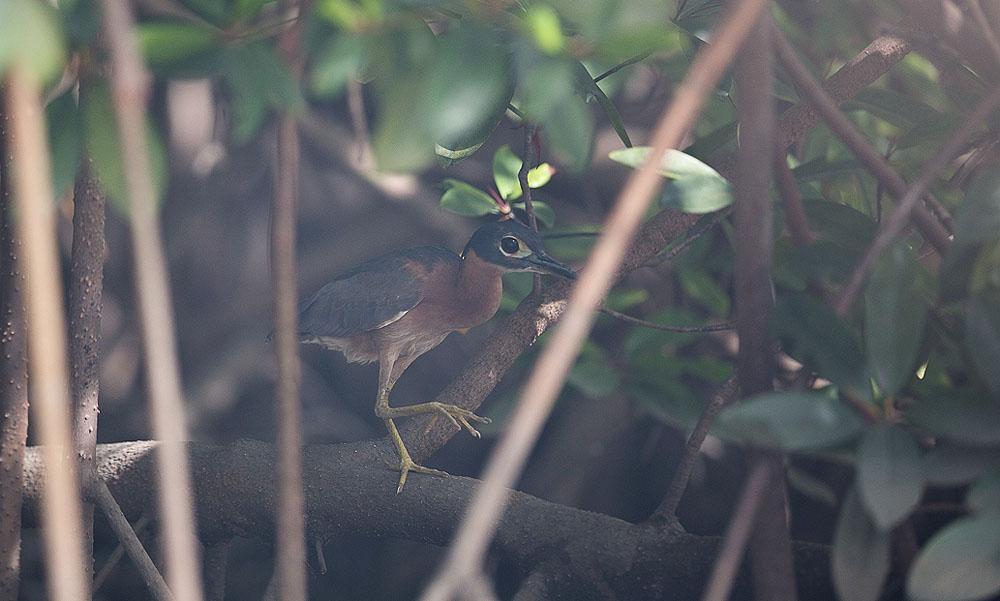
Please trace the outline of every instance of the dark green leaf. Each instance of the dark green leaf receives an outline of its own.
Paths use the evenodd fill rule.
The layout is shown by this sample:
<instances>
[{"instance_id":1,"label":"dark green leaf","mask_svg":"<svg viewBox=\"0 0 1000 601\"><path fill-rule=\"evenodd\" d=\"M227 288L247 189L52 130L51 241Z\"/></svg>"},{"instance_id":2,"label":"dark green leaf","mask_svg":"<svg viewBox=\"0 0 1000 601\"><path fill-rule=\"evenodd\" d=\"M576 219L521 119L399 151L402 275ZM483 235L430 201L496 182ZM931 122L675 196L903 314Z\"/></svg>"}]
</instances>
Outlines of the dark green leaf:
<instances>
[{"instance_id":1,"label":"dark green leaf","mask_svg":"<svg viewBox=\"0 0 1000 601\"><path fill-rule=\"evenodd\" d=\"M893 426L880 425L868 429L862 439L857 451L857 479L859 494L869 514L880 529L886 532L908 515L920 499L924 485L924 476L919 447L911 434Z\"/></svg>"},{"instance_id":2,"label":"dark green leaf","mask_svg":"<svg viewBox=\"0 0 1000 601\"><path fill-rule=\"evenodd\" d=\"M721 316L728 315L730 308L730 300L728 295L710 275L702 270L693 268L681 270L678 275L681 286L686 295L697 301L715 314Z\"/></svg>"},{"instance_id":3,"label":"dark green leaf","mask_svg":"<svg viewBox=\"0 0 1000 601\"><path fill-rule=\"evenodd\" d=\"M861 168L857 161L852 159L831 162L824 159L815 159L795 167L792 172L798 182L806 182L816 180L820 180L824 181L832 179L836 176L855 172Z\"/></svg>"},{"instance_id":4,"label":"dark green leaf","mask_svg":"<svg viewBox=\"0 0 1000 601\"><path fill-rule=\"evenodd\" d=\"M843 108L848 111L864 110L898 127L904 128L909 127L922 123L934 122L941 117L940 113L931 106L916 99L913 95L900 93L886 88L878 88L871 87L863 89L849 102Z\"/></svg>"},{"instance_id":5,"label":"dark green leaf","mask_svg":"<svg viewBox=\"0 0 1000 601\"><path fill-rule=\"evenodd\" d=\"M46 117L48 132L48 139L51 156L53 190L57 198L62 197L74 182L82 155L82 143L80 117L74 96L70 91L46 105Z\"/></svg>"},{"instance_id":6,"label":"dark green leaf","mask_svg":"<svg viewBox=\"0 0 1000 601\"><path fill-rule=\"evenodd\" d=\"M865 510L856 489L852 488L847 494L838 519L833 541L832 564L833 580L840 599L854 601L875 601L879 599L881 590L889 569L891 539L890 534L875 527Z\"/></svg>"},{"instance_id":7,"label":"dark green leaf","mask_svg":"<svg viewBox=\"0 0 1000 601\"><path fill-rule=\"evenodd\" d=\"M286 66L271 47L263 43L254 43L229 49L221 56L223 76L230 87L234 126L233 137L238 144L246 143L257 133L269 109L287 110L298 107L302 100L297 86Z\"/></svg>"},{"instance_id":8,"label":"dark green leaf","mask_svg":"<svg viewBox=\"0 0 1000 601\"><path fill-rule=\"evenodd\" d=\"M965 325L965 344L971 358L980 375L996 396L1000 397L1000 303L984 294L978 294L969 299Z\"/></svg>"},{"instance_id":9,"label":"dark green leaf","mask_svg":"<svg viewBox=\"0 0 1000 601\"><path fill-rule=\"evenodd\" d=\"M142 23L137 26L137 35L142 52L147 62L152 65L171 62L190 57L214 46L220 42L219 37L215 31L203 27L179 22L160 21Z\"/></svg>"},{"instance_id":10,"label":"dark green leaf","mask_svg":"<svg viewBox=\"0 0 1000 601\"><path fill-rule=\"evenodd\" d=\"M554 226L555 220L555 213L551 206L544 202L534 199L532 204L535 216L538 222L539 226L546 228L550 228ZM522 202L517 202L512 206L517 209L525 210L525 204Z\"/></svg>"},{"instance_id":11,"label":"dark green leaf","mask_svg":"<svg viewBox=\"0 0 1000 601\"><path fill-rule=\"evenodd\" d=\"M938 445L925 454L923 462L928 484L940 486L954 486L967 484L973 481L990 467L1000 463L1000 450L994 450L962 447L945 443Z\"/></svg>"},{"instance_id":12,"label":"dark green leaf","mask_svg":"<svg viewBox=\"0 0 1000 601\"><path fill-rule=\"evenodd\" d=\"M904 242L899 242L888 249L876 263L868 284L865 299L865 337L869 370L884 395L893 395L913 378L929 305L924 295L924 288L921 284L923 272L915 254Z\"/></svg>"},{"instance_id":13,"label":"dark green leaf","mask_svg":"<svg viewBox=\"0 0 1000 601\"><path fill-rule=\"evenodd\" d=\"M591 98L596 99L608 118L624 146L632 148L632 144L619 111L604 91L593 79L586 67L578 61L575 70L578 83L587 101Z\"/></svg>"},{"instance_id":14,"label":"dark green leaf","mask_svg":"<svg viewBox=\"0 0 1000 601\"><path fill-rule=\"evenodd\" d=\"M572 369L567 381L571 385L590 398L605 398L619 389L619 377L617 372L604 357L583 357Z\"/></svg>"},{"instance_id":15,"label":"dark green leaf","mask_svg":"<svg viewBox=\"0 0 1000 601\"><path fill-rule=\"evenodd\" d=\"M475 187L455 179L448 178L442 182L446 189L439 203L440 208L464 216L479 217L500 212L497 204L489 195Z\"/></svg>"},{"instance_id":16,"label":"dark green leaf","mask_svg":"<svg viewBox=\"0 0 1000 601\"><path fill-rule=\"evenodd\" d=\"M1000 516L993 514L957 520L940 531L924 546L913 565L907 580L907 595L914 601L970 601L989 598L1000 592Z\"/></svg>"},{"instance_id":17,"label":"dark green leaf","mask_svg":"<svg viewBox=\"0 0 1000 601\"><path fill-rule=\"evenodd\" d=\"M865 398L871 398L871 390L860 344L855 335L826 304L807 294L792 294L779 297L771 317L772 333L782 341L783 349L796 359L816 370L820 375L841 386L852 389L854 393Z\"/></svg>"},{"instance_id":18,"label":"dark green leaf","mask_svg":"<svg viewBox=\"0 0 1000 601\"><path fill-rule=\"evenodd\" d=\"M871 218L848 206L829 201L817 200L805 200L804 205L810 224L814 231L820 238L827 240L856 255L860 255L860 249L867 248L874 236L877 226Z\"/></svg>"},{"instance_id":19,"label":"dark green leaf","mask_svg":"<svg viewBox=\"0 0 1000 601\"><path fill-rule=\"evenodd\" d=\"M0 4L0 76L16 63L20 63L40 80L45 81L59 74L64 63L66 54L65 45L57 12L46 3L35 0L2 0Z\"/></svg>"},{"instance_id":20,"label":"dark green leaf","mask_svg":"<svg viewBox=\"0 0 1000 601\"><path fill-rule=\"evenodd\" d=\"M541 122L543 138L560 161L572 170L578 171L584 169L590 161L594 139L595 128L593 116L583 99L574 96L565 100L561 109L550 112Z\"/></svg>"},{"instance_id":21,"label":"dark green leaf","mask_svg":"<svg viewBox=\"0 0 1000 601\"><path fill-rule=\"evenodd\" d=\"M649 298L649 294L646 290L640 289L613 289L608 294L605 300L604 305L608 308L617 311L624 311L644 302Z\"/></svg>"},{"instance_id":22,"label":"dark green leaf","mask_svg":"<svg viewBox=\"0 0 1000 601\"><path fill-rule=\"evenodd\" d=\"M706 160L727 145L730 141L735 140L738 128L736 122L732 122L718 128L706 135L699 138L692 144L683 150L683 152L700 160Z\"/></svg>"},{"instance_id":23,"label":"dark green leaf","mask_svg":"<svg viewBox=\"0 0 1000 601\"><path fill-rule=\"evenodd\" d=\"M809 245L789 248L776 258L781 261L781 266L805 282L812 281L829 285L833 285L843 282L854 268L863 246L853 249L846 249L838 242L822 239Z\"/></svg>"},{"instance_id":24,"label":"dark green leaf","mask_svg":"<svg viewBox=\"0 0 1000 601\"><path fill-rule=\"evenodd\" d=\"M853 411L837 400L821 394L804 392L785 392L756 395L724 411L718 418L718 432L724 436L754 445L792 451L823 448L847 441L857 436L862 430L863 422Z\"/></svg>"},{"instance_id":25,"label":"dark green leaf","mask_svg":"<svg viewBox=\"0 0 1000 601\"><path fill-rule=\"evenodd\" d=\"M979 513L1000 513L1000 467L994 466L992 470L986 471L968 492L966 499L967 506L973 511Z\"/></svg>"},{"instance_id":26,"label":"dark green leaf","mask_svg":"<svg viewBox=\"0 0 1000 601\"><path fill-rule=\"evenodd\" d=\"M942 388L929 391L906 409L906 414L911 421L936 435L961 443L975 445L993 445L1000 444L1000 404L974 391L954 390Z\"/></svg>"},{"instance_id":27,"label":"dark green leaf","mask_svg":"<svg viewBox=\"0 0 1000 601\"><path fill-rule=\"evenodd\" d=\"M966 195L956 216L955 233L956 245L988 241L1000 237L1000 171L987 169L970 184Z\"/></svg>"}]
</instances>

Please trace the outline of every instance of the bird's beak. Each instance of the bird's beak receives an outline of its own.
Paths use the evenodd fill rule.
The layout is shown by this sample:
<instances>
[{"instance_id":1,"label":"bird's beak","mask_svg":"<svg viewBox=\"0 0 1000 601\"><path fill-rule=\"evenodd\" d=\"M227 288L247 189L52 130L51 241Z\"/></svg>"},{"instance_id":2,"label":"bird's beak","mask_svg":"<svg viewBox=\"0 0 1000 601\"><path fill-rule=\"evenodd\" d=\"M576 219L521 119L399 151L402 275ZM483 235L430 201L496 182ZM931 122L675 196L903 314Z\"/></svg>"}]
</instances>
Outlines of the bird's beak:
<instances>
[{"instance_id":1,"label":"bird's beak","mask_svg":"<svg viewBox=\"0 0 1000 601\"><path fill-rule=\"evenodd\" d=\"M557 261L544 253L536 252L524 259L529 265L528 270L534 272L544 274L550 274L573 280L578 276L571 268Z\"/></svg>"}]
</instances>

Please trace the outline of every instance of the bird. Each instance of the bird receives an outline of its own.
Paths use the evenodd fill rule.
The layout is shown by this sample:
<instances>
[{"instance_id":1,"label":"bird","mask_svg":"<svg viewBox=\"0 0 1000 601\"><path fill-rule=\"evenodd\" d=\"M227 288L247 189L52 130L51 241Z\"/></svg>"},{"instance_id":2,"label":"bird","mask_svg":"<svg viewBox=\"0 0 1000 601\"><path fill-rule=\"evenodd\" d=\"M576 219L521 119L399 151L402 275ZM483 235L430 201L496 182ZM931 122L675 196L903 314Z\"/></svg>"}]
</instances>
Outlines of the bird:
<instances>
[{"instance_id":1,"label":"bird","mask_svg":"<svg viewBox=\"0 0 1000 601\"><path fill-rule=\"evenodd\" d=\"M539 234L513 217L483 225L474 232L460 255L439 246L425 246L401 250L376 258L340 274L299 305L299 340L306 344L314 344L342 353L349 363L378 363L378 385L374 413L383 420L399 456L397 495L402 491L410 472L443 476L447 473L413 462L393 419L423 414L439 414L477 438L481 435L471 423L490 423L489 419L456 405L428 402L395 408L389 404L390 393L403 372L420 356L439 345L453 331L463 331L482 324L494 316L500 306L503 273L524 271L575 279L575 271L546 254Z\"/></svg>"}]
</instances>

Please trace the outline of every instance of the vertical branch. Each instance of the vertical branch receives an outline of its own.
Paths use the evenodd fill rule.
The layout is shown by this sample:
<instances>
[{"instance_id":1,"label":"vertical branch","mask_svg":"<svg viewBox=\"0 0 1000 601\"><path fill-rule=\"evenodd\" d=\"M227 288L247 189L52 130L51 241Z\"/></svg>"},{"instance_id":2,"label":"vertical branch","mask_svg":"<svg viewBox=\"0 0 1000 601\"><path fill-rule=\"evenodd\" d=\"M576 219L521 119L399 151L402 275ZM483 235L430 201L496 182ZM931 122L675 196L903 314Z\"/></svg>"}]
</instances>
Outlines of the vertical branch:
<instances>
[{"instance_id":1,"label":"vertical branch","mask_svg":"<svg viewBox=\"0 0 1000 601\"><path fill-rule=\"evenodd\" d=\"M463 519L443 566L422 597L426 601L450 599L463 585L478 578L487 547L494 533L506 500L506 491L518 477L589 330L601 301L608 291L649 203L662 184L658 169L666 150L679 145L700 113L706 98L732 60L749 30L767 5L766 0L744 0L733 5L721 19L713 34L713 43L702 48L677 89L674 97L663 113L652 137L652 151L642 167L632 174L619 194L578 282L572 291L567 309L534 367L507 428L485 470L483 484L477 491Z\"/></svg>"},{"instance_id":2,"label":"vertical branch","mask_svg":"<svg viewBox=\"0 0 1000 601\"><path fill-rule=\"evenodd\" d=\"M81 508L75 462L68 457L72 448L69 415L70 408L65 350L66 342L62 289L55 231L54 207L40 87L31 74L16 65L9 73L6 89L7 110L10 120L10 147L13 154L13 188L16 200L18 235L22 242L27 278L26 307L33 416L37 423L45 464L42 514L49 598L55 601L78 601L88 597L83 565L83 551L80 533Z\"/></svg>"},{"instance_id":3,"label":"vertical branch","mask_svg":"<svg viewBox=\"0 0 1000 601\"><path fill-rule=\"evenodd\" d=\"M816 241L816 236L810 227L801 196L793 174L788 165L785 148L775 147L775 165L776 186L783 205L785 222L790 232L793 241L796 246L808 246Z\"/></svg>"},{"instance_id":4,"label":"vertical branch","mask_svg":"<svg viewBox=\"0 0 1000 601\"><path fill-rule=\"evenodd\" d=\"M131 225L131 238L135 257L134 268L143 332L145 371L150 394L153 433L160 441L158 479L163 541L167 578L173 593L185 601L202 601L200 556L195 533L191 479L185 448L181 443L187 438L174 330L173 313L166 266L161 240L145 130L145 109L148 96L147 77L133 32L133 20L128 3L112 0L102 0L104 25L112 66L111 84L122 151Z\"/></svg>"},{"instance_id":5,"label":"vertical branch","mask_svg":"<svg viewBox=\"0 0 1000 601\"><path fill-rule=\"evenodd\" d=\"M278 371L277 394L278 497L276 522L277 562L275 573L278 599L282 601L305 601L307 596L304 516L305 510L302 479L301 436L301 411L299 395L300 374L297 307L298 301L295 251L296 241L296 209L298 197L299 159L299 143L296 116L286 112L279 121L271 245L272 259L272 283L274 291L275 346ZM281 5L287 10L298 10L300 16L280 35L279 46L297 81L301 76L303 61L300 50L301 16L306 8L297 0L284 0Z\"/></svg>"},{"instance_id":6,"label":"vertical branch","mask_svg":"<svg viewBox=\"0 0 1000 601\"><path fill-rule=\"evenodd\" d=\"M0 417L0 517L0 599L17 599L19 586L21 537L21 516L24 454L28 423L27 357L27 344L23 289L24 285L22 250L13 225L13 200L11 176L10 139L6 113L0 110Z\"/></svg>"},{"instance_id":7,"label":"vertical branch","mask_svg":"<svg viewBox=\"0 0 1000 601\"><path fill-rule=\"evenodd\" d=\"M73 234L69 291L71 398L76 410L74 422L76 453L83 490L88 491L97 477L95 460L97 437L99 382L99 354L102 301L105 211L105 199L91 171L90 160L87 156L82 162L74 187ZM93 573L93 503L84 499L82 531L88 573Z\"/></svg>"},{"instance_id":8,"label":"vertical branch","mask_svg":"<svg viewBox=\"0 0 1000 601\"><path fill-rule=\"evenodd\" d=\"M734 219L735 223L735 300L738 322L739 348L737 360L740 388L745 396L773 389L774 351L767 329L772 302L773 205L770 196L775 143L775 116L772 93L773 71L770 16L761 17L749 36L737 60L735 76L738 93L737 115L741 134L737 154ZM794 601L796 594L789 537L786 521L786 505L782 458L778 455L760 455L758 461L773 477L773 485L766 487L761 499L757 524L751 535L751 560L756 598L777 601ZM732 519L744 519L739 514Z\"/></svg>"},{"instance_id":9,"label":"vertical branch","mask_svg":"<svg viewBox=\"0 0 1000 601\"><path fill-rule=\"evenodd\" d=\"M524 123L524 143L522 164L518 172L518 177L529 225L533 231L538 231L537 218L535 214L532 199L531 188L528 181L528 173L535 167L539 160L539 150L538 127L532 123ZM537 292L541 284L541 278L540 274L533 274L533 290Z\"/></svg>"}]
</instances>

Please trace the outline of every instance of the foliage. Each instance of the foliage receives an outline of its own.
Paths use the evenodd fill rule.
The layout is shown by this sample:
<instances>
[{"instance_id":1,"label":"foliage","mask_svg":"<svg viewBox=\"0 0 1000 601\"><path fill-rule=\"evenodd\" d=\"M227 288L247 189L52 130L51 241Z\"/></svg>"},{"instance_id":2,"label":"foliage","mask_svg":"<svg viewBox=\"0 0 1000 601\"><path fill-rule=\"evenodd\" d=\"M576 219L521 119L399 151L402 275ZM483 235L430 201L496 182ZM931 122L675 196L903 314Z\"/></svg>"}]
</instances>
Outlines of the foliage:
<instances>
[{"instance_id":1,"label":"foliage","mask_svg":"<svg viewBox=\"0 0 1000 601\"><path fill-rule=\"evenodd\" d=\"M963 162L932 192L956 216L953 243L938 265L916 233L909 232L878 258L858 306L840 316L826 302L846 282L894 205L880 185L827 128L815 128L786 156L815 241L795 246L780 206L774 242L772 335L793 367L781 373L784 390L752 397L723 411L712 433L731 443L779 449L792 455L853 465L851 486L839 487L840 511L833 535L832 579L843 599L877 600L890 571L891 531L908 520L929 490L964 486L966 516L929 533L905 581L914 601L985 599L1000 592L1000 478L996 466L1000 441L1000 174L995 157L996 122L983 123ZM633 145L621 88L632 67L676 83L717 17L720 1L680 0L670 12L662 1L565 0L476 3L451 0L317 0L305 15L305 67L301 84L274 41L289 17L268 0L185 0L174 16L141 13L136 37L157 85L175 79L209 79L223 112L224 144L237 148L260 140L275 112L301 114L341 105L349 87L358 86L371 105L371 146L380 171L433 172L441 190L439 208L475 219L526 208L518 176L524 160L508 145L490 144L502 124L540 133L541 158L526 173L534 210L555 255L585 257L601 220L565 198L564 182L604 162L606 177L623 177L646 161L650 147ZM104 190L124 212L124 174L100 41L98 7L88 0L64 2L0 1L0 74L21 65L54 90L46 108L52 179L57 195L68 192L85 152ZM730 350L708 336L624 326L603 315L569 378L568 392L598 399L622 394L647 417L687 430L695 422L712 390L734 372ZM938 58L912 54L892 73L842 107L897 171L910 182L989 86L985 77L960 64L947 74ZM693 325L732 318L732 226L723 219L721 227L706 231L666 269L655 272L663 285L629 280L605 304L661 325ZM716 218L733 203L732 188L718 167L739 142L733 78L725 78L710 100L685 149L670 149L658 169L667 186L653 211L674 210ZM776 9L777 20L790 36L808 45L818 64L843 64L868 41L851 23L852 14L874 24L894 17L891 8L834 1L814 8L819 29ZM166 118L154 110L146 130L157 190L162 198L171 183ZM779 70L773 94L781 110L799 100L794 86ZM471 156L491 165L488 188L455 165ZM508 310L529 291L530 279L509 280L503 307ZM57 83L73 56L81 84L71 92ZM595 159L599 135L605 130L615 149Z\"/></svg>"}]
</instances>

